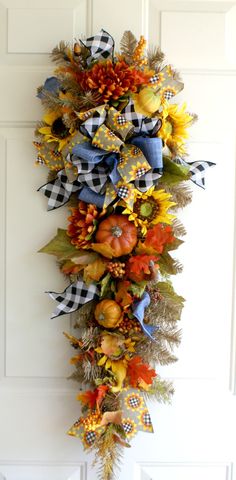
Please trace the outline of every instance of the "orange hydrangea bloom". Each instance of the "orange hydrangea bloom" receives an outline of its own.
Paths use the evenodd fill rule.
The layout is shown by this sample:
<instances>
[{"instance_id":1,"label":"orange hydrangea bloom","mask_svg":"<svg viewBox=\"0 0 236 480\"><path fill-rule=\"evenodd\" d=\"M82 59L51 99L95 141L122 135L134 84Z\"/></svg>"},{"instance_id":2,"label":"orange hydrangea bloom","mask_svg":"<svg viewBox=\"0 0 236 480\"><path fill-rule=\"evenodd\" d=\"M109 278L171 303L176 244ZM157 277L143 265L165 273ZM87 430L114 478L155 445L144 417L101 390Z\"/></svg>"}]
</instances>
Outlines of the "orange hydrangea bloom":
<instances>
[{"instance_id":1,"label":"orange hydrangea bloom","mask_svg":"<svg viewBox=\"0 0 236 480\"><path fill-rule=\"evenodd\" d=\"M111 59L106 61L101 61L94 64L91 69L78 73L77 79L81 86L85 90L93 90L98 92L101 96L102 102L107 102L112 99L116 100L129 92L136 92L139 85L147 84L153 73L152 71L143 71L127 64L124 60L120 60L115 63L113 63Z\"/></svg>"}]
</instances>

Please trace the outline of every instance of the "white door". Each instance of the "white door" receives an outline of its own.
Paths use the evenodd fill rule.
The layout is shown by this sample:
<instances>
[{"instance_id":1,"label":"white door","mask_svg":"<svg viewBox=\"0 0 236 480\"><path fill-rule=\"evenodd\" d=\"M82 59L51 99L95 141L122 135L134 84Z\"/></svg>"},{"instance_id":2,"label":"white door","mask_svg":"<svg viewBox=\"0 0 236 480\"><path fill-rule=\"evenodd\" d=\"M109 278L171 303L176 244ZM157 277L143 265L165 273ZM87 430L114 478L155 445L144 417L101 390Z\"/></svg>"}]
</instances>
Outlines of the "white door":
<instances>
[{"instance_id":1,"label":"white door","mask_svg":"<svg viewBox=\"0 0 236 480\"><path fill-rule=\"evenodd\" d=\"M43 292L48 289L63 290L64 284L53 258L36 254L37 250L53 236L56 228L65 225L66 209L47 213L45 199L35 191L45 180L45 171L34 167L35 152L31 144L35 121L41 118L40 104L35 97L36 88L53 71L47 55L60 39L69 40L99 31L101 27L110 32L118 43L124 30L131 29L136 36L144 34L151 44L159 44L170 62L182 72L185 86L180 98L187 101L189 110L199 114L199 122L193 127L189 147L190 158L216 162L217 166L208 173L206 192L193 185L193 202L181 216L188 231L186 242L177 253L186 268L175 282L176 290L187 299L182 321L183 335L178 364L157 370L163 377L173 379L176 391L172 406L149 404L156 434L139 433L133 442L133 448L126 452L119 480L235 480L236 444L236 319L234 315L233 249L235 188L236 34L236 2L220 1L136 0L3 0L0 5L0 145L1 152L0 189L1 202L0 207L1 225L0 238L2 267L0 280L1 310L0 335L0 480L96 480L97 474L91 467L92 458L83 453L80 441L65 434L79 414L76 398L77 386L66 379L70 372L69 360L71 352L61 332L70 328L68 316L50 320L52 303Z\"/></svg>"}]
</instances>

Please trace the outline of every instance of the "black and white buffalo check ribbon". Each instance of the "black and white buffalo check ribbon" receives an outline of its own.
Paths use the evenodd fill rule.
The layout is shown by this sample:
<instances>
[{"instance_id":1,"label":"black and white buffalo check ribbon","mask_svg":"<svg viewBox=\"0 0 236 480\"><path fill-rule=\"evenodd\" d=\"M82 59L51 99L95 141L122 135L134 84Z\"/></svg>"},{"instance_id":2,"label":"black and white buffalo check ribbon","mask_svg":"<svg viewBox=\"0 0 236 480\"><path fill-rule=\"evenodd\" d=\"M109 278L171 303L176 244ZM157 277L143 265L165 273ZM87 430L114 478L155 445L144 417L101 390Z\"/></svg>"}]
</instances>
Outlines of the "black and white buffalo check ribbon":
<instances>
[{"instance_id":1,"label":"black and white buffalo check ribbon","mask_svg":"<svg viewBox=\"0 0 236 480\"><path fill-rule=\"evenodd\" d=\"M157 169L153 169L143 175L139 178L134 181L134 184L137 189L143 193L144 193L152 187L152 186L157 184L158 180L162 175L163 174L155 171Z\"/></svg>"},{"instance_id":2,"label":"black and white buffalo check ribbon","mask_svg":"<svg viewBox=\"0 0 236 480\"><path fill-rule=\"evenodd\" d=\"M175 157L177 158L174 158L174 162L180 165L184 166L189 167L189 171L191 175L191 180L198 186L202 188L205 188L205 170L210 167L216 165L215 163L207 161L186 162L183 158L179 157Z\"/></svg>"},{"instance_id":3,"label":"black and white buffalo check ribbon","mask_svg":"<svg viewBox=\"0 0 236 480\"><path fill-rule=\"evenodd\" d=\"M105 109L104 110L101 114L99 111L95 111L91 117L84 121L80 127L80 131L86 136L88 136L93 137L95 134L98 128L105 122L106 116L107 113Z\"/></svg>"},{"instance_id":4,"label":"black and white buffalo check ribbon","mask_svg":"<svg viewBox=\"0 0 236 480\"><path fill-rule=\"evenodd\" d=\"M73 312L77 310L85 304L96 298L98 298L99 294L99 290L95 284L86 285L82 280L78 280L77 282L73 283L66 288L62 293L51 292L47 292L51 298L59 303L53 313L51 317L52 319L61 315L68 314Z\"/></svg>"},{"instance_id":5,"label":"black and white buffalo check ribbon","mask_svg":"<svg viewBox=\"0 0 236 480\"><path fill-rule=\"evenodd\" d=\"M104 30L102 29L98 34L87 39L81 42L85 47L89 49L90 53L90 55L87 59L87 63L89 64L94 60L96 60L100 58L106 59L107 58L113 54L114 46L114 40L111 35Z\"/></svg>"},{"instance_id":6,"label":"black and white buffalo check ribbon","mask_svg":"<svg viewBox=\"0 0 236 480\"><path fill-rule=\"evenodd\" d=\"M124 109L123 108L122 113L127 121L130 121L134 126L134 133L142 133L148 135L154 135L161 127L162 123L160 119L156 118L152 118L146 117L143 115L135 111L134 104L133 100L131 98L128 103Z\"/></svg>"},{"instance_id":7,"label":"black and white buffalo check ribbon","mask_svg":"<svg viewBox=\"0 0 236 480\"><path fill-rule=\"evenodd\" d=\"M56 179L42 186L37 190L44 193L44 194L48 199L48 205L47 210L55 209L65 204L70 198L71 194L82 188L81 184L77 179L73 182L69 182L68 178L66 174L65 170L61 170L57 175Z\"/></svg>"}]
</instances>

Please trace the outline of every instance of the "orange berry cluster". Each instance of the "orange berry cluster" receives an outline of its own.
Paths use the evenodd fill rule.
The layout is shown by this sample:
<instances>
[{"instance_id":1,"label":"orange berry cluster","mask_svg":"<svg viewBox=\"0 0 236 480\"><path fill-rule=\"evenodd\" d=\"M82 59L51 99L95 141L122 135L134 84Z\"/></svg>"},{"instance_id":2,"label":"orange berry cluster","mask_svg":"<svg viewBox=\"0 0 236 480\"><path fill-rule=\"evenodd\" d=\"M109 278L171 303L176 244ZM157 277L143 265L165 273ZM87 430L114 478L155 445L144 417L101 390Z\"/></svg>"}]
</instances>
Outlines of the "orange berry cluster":
<instances>
[{"instance_id":1,"label":"orange berry cluster","mask_svg":"<svg viewBox=\"0 0 236 480\"><path fill-rule=\"evenodd\" d=\"M98 426L99 426L101 419L101 414L96 412L89 414L88 416L84 418L82 417L80 418L80 422L83 426L85 431L95 431Z\"/></svg>"},{"instance_id":2,"label":"orange berry cluster","mask_svg":"<svg viewBox=\"0 0 236 480\"><path fill-rule=\"evenodd\" d=\"M147 59L142 57L144 57L144 56L146 45L147 42L143 36L141 36L139 41L134 51L133 58L134 63L139 66L143 66L143 65L147 64Z\"/></svg>"},{"instance_id":3,"label":"orange berry cluster","mask_svg":"<svg viewBox=\"0 0 236 480\"><path fill-rule=\"evenodd\" d=\"M124 317L122 321L119 325L118 330L123 334L129 333L131 331L138 333L142 331L141 327L139 323L135 318L131 319L127 317Z\"/></svg>"},{"instance_id":4,"label":"orange berry cluster","mask_svg":"<svg viewBox=\"0 0 236 480\"><path fill-rule=\"evenodd\" d=\"M121 278L124 276L125 272L125 263L117 262L110 262L107 264L107 268L111 275L115 278Z\"/></svg>"}]
</instances>

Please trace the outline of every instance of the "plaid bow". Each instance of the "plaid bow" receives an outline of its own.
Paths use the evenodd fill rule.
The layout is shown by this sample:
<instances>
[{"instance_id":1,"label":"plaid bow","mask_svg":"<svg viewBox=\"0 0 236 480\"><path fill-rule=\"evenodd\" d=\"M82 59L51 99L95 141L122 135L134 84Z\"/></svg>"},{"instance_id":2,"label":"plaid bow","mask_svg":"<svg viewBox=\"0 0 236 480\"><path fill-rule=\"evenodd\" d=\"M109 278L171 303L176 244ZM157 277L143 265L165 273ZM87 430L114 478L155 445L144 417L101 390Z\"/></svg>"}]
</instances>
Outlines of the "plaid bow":
<instances>
[{"instance_id":1,"label":"plaid bow","mask_svg":"<svg viewBox=\"0 0 236 480\"><path fill-rule=\"evenodd\" d=\"M206 161L186 162L185 160L180 157L176 157L174 160L175 163L189 167L189 172L191 173L191 177L190 179L198 186L204 189L205 187L205 170L210 167L216 165L215 163Z\"/></svg>"},{"instance_id":2,"label":"plaid bow","mask_svg":"<svg viewBox=\"0 0 236 480\"><path fill-rule=\"evenodd\" d=\"M108 109L102 106L81 114L84 121L82 125L85 136L78 132L66 146L63 152L68 164L71 164L71 168L64 169L59 172L56 179L50 182L39 189L48 197L48 210L64 205L69 199L71 194L77 191L79 198L89 203L94 203L100 208L106 208L110 203L118 201L121 197L132 209L135 188L143 192L147 191L151 186L155 185L162 174L162 142L160 138L156 137L151 138L142 136L129 137L133 132L133 124L126 119L124 115L112 107ZM145 132L152 131L159 123L159 119L150 119L143 117L142 122ZM127 137L130 138L129 143L125 143Z\"/></svg>"},{"instance_id":3,"label":"plaid bow","mask_svg":"<svg viewBox=\"0 0 236 480\"><path fill-rule=\"evenodd\" d=\"M101 31L96 35L89 38L84 41L79 41L90 51L90 55L87 59L87 64L89 65L94 60L96 60L100 58L106 59L107 58L113 54L114 46L114 40L111 35L107 32L105 30L101 29Z\"/></svg>"},{"instance_id":4,"label":"plaid bow","mask_svg":"<svg viewBox=\"0 0 236 480\"><path fill-rule=\"evenodd\" d=\"M92 300L99 297L99 291L96 285L91 283L88 287L82 280L79 280L75 283L70 284L62 293L51 292L47 292L52 299L57 301L59 304L54 311L51 317L52 319L61 315L71 313L79 309L83 305Z\"/></svg>"}]
</instances>

